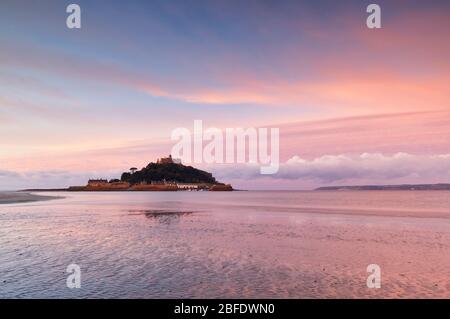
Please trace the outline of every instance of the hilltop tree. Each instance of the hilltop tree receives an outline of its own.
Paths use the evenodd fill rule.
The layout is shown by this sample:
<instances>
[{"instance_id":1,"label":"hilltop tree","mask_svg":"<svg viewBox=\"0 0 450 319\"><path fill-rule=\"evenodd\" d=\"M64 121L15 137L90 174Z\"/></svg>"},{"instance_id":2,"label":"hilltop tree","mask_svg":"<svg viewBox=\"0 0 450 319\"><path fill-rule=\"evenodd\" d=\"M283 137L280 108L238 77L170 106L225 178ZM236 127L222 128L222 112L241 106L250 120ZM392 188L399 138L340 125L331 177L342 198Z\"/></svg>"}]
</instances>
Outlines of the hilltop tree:
<instances>
[{"instance_id":1,"label":"hilltop tree","mask_svg":"<svg viewBox=\"0 0 450 319\"><path fill-rule=\"evenodd\" d=\"M133 184L138 184L142 182L150 183L153 181L174 181L184 183L201 183L216 184L217 182L211 173L197 169L191 166L187 166L173 163L150 163L141 170L136 171L132 174L128 172L124 172L121 177L121 180Z\"/></svg>"}]
</instances>

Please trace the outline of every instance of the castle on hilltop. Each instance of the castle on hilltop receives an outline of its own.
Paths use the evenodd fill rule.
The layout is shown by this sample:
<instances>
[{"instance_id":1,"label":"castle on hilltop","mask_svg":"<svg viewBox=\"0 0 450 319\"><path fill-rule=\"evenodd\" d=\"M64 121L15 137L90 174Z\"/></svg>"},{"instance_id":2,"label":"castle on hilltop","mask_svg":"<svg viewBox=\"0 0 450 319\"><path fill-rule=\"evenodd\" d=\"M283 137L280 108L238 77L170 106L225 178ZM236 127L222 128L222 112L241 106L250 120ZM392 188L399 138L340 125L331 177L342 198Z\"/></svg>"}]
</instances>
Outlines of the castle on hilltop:
<instances>
[{"instance_id":1,"label":"castle on hilltop","mask_svg":"<svg viewBox=\"0 0 450 319\"><path fill-rule=\"evenodd\" d=\"M157 160L157 164L181 164L181 160L179 159L173 159L171 155L171 154L167 157L163 157Z\"/></svg>"},{"instance_id":2,"label":"castle on hilltop","mask_svg":"<svg viewBox=\"0 0 450 319\"><path fill-rule=\"evenodd\" d=\"M220 183L213 177L212 173L189 166L183 165L180 159L175 159L170 155L166 157L159 158L156 163L152 162L140 170L135 167L130 168L128 172L124 172L119 179L90 179L86 186L71 186L66 190L71 191L205 191L233 191L232 185Z\"/></svg>"}]
</instances>

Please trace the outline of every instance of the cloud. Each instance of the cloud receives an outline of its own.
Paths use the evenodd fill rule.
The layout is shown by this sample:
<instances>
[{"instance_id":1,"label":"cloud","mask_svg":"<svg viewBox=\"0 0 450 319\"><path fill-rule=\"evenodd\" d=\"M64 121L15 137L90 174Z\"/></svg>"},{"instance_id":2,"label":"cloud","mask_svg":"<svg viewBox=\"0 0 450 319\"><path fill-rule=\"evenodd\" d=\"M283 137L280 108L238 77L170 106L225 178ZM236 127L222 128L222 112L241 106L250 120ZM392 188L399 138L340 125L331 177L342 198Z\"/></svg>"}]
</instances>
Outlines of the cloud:
<instances>
[{"instance_id":1,"label":"cloud","mask_svg":"<svg viewBox=\"0 0 450 319\"><path fill-rule=\"evenodd\" d=\"M295 155L280 166L279 173L272 175L260 175L258 165L218 166L210 168L218 178L227 181L235 181L238 185L244 181L255 180L257 185L258 180L263 180L270 187L270 179L276 181L278 185L284 181L286 185L295 182L300 188L306 185L316 185L361 184L418 183L450 182L450 154L428 155L417 155L405 153L397 153L390 155L378 153L364 153L357 155L326 155L308 160Z\"/></svg>"},{"instance_id":2,"label":"cloud","mask_svg":"<svg viewBox=\"0 0 450 319\"><path fill-rule=\"evenodd\" d=\"M18 173L13 171L1 170L0 171L0 179L7 178L19 178L22 176Z\"/></svg>"},{"instance_id":3,"label":"cloud","mask_svg":"<svg viewBox=\"0 0 450 319\"><path fill-rule=\"evenodd\" d=\"M403 153L397 153L389 155L378 153L364 153L356 155L325 155L310 160L295 156L280 165L279 173L272 175L261 175L259 165L251 164L219 164L200 166L198 167L210 171L219 181L231 183L237 188L256 189L306 189L320 186L331 185L385 184L450 182L450 154L422 155ZM2 190L9 190L29 188L51 188L66 187L72 185L84 185L89 178L118 178L123 170L115 169L81 171L56 170L16 171L0 170L0 185Z\"/></svg>"},{"instance_id":4,"label":"cloud","mask_svg":"<svg viewBox=\"0 0 450 319\"><path fill-rule=\"evenodd\" d=\"M0 190L15 190L33 188L61 188L73 185L85 185L89 178L108 177L110 176L115 178L120 177L120 172L116 171L93 171L75 172L64 170L51 170L29 171L23 171L25 172L1 170L0 173Z\"/></svg>"},{"instance_id":5,"label":"cloud","mask_svg":"<svg viewBox=\"0 0 450 319\"><path fill-rule=\"evenodd\" d=\"M397 153L391 156L380 154L364 153L356 156L338 155L327 155L311 160L305 160L297 156L292 157L281 169L281 173L279 177L287 179L299 179L301 178L314 179L324 182L339 182L354 179L372 179L376 182L394 180L400 178L412 177L415 179L419 177L425 180L440 178L450 177L450 154L436 155L415 155L404 153Z\"/></svg>"},{"instance_id":6,"label":"cloud","mask_svg":"<svg viewBox=\"0 0 450 319\"><path fill-rule=\"evenodd\" d=\"M104 85L164 98L195 104L252 104L311 109L330 110L347 114L362 114L368 111L428 110L446 107L450 101L445 85L450 79L450 66L447 58L449 51L447 30L449 26L448 18L438 10L427 11L409 8L406 14L398 14L386 21L390 26L374 32L367 29L360 19L355 19L354 10L347 20L352 22L341 24L340 20L334 22L340 27L332 27L310 18L306 20L291 17L288 25L276 20L271 22L277 26L269 38L273 42L267 42L266 18L258 21L256 30L265 30L251 51L245 49L247 44L237 42L240 50L231 50L221 38L214 38L207 50L197 52L198 48L189 48L188 53L170 49L167 60L171 67L162 72L147 66L151 62L149 58L138 61L140 69L131 68L128 63L112 60L99 60L63 50L51 49L5 41L0 52L0 66L12 68L25 68L36 72L60 76L69 83L73 82L94 84L100 88ZM40 82L17 79L9 85L29 87L53 95L67 94L62 90ZM187 54L196 56L201 65L191 62L188 69L184 63ZM286 35L286 39L279 34L292 29L305 31ZM223 49L222 54L211 54L210 49L217 46ZM10 76L0 75L0 80L9 81ZM415 25L415 32L410 32L411 25ZM256 44L265 44L262 51ZM273 43L272 48L267 47L267 43ZM280 43L276 42L280 38L285 39ZM265 20L264 26L258 24Z\"/></svg>"},{"instance_id":7,"label":"cloud","mask_svg":"<svg viewBox=\"0 0 450 319\"><path fill-rule=\"evenodd\" d=\"M29 75L25 76L12 72L8 72L4 70L0 70L0 83L2 87L11 89L15 89L19 88L24 91L28 92L37 93L48 97L55 98L60 98L67 99L68 95L62 90L58 87L47 83L41 79Z\"/></svg>"},{"instance_id":8,"label":"cloud","mask_svg":"<svg viewBox=\"0 0 450 319\"><path fill-rule=\"evenodd\" d=\"M393 154L400 152L422 155L427 154L445 154L450 152L449 144L450 140L450 133L448 129L450 125L450 112L446 110L432 112L414 112L390 114L377 114L362 116L331 118L323 120L294 122L271 126L280 128L280 151L283 161L297 154L306 159L313 159L328 154L350 154L373 153Z\"/></svg>"}]
</instances>

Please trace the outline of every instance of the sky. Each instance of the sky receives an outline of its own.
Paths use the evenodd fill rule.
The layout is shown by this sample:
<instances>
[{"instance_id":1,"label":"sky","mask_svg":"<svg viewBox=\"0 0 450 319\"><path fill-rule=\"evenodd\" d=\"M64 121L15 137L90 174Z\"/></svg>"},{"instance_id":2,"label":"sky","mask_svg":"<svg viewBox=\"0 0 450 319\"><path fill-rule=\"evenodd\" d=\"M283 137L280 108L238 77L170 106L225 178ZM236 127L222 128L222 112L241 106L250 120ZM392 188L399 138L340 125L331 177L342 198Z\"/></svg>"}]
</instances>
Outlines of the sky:
<instances>
[{"instance_id":1,"label":"sky","mask_svg":"<svg viewBox=\"0 0 450 319\"><path fill-rule=\"evenodd\" d=\"M63 187L85 183L88 178L100 177L115 178L132 166L140 168L170 152L174 142L170 138L174 129L184 127L192 130L194 120L202 120L205 127L228 128L268 127L280 129L280 171L276 174L263 176L252 164L200 164L195 166L212 171L219 180L247 189L308 189L328 185L422 183L450 182L450 26L448 1L241 1L99 1L43 1L1 0L0 5L0 190L42 187ZM368 29L366 7L373 2L381 6L382 29ZM68 29L66 8L72 2L81 6L82 29Z\"/></svg>"}]
</instances>

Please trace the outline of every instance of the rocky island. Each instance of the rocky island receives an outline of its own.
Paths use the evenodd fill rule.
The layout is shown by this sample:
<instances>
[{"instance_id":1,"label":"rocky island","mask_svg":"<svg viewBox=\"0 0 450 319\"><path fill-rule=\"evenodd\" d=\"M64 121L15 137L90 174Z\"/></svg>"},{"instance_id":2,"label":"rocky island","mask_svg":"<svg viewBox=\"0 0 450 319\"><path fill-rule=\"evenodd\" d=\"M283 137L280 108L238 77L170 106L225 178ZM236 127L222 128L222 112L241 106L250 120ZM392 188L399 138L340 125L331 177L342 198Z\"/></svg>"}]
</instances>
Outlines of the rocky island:
<instances>
[{"instance_id":1,"label":"rocky island","mask_svg":"<svg viewBox=\"0 0 450 319\"><path fill-rule=\"evenodd\" d=\"M105 179L92 179L84 186L72 186L67 189L69 191L178 191L182 190L189 191L233 191L232 185L218 182L211 173L188 166L182 164L181 161L173 159L169 154L169 157L160 159L155 163L150 163L145 167L140 170L133 167L127 172L122 173L121 178L109 180Z\"/></svg>"}]
</instances>

